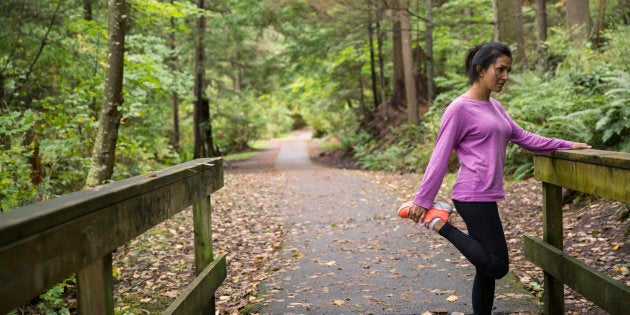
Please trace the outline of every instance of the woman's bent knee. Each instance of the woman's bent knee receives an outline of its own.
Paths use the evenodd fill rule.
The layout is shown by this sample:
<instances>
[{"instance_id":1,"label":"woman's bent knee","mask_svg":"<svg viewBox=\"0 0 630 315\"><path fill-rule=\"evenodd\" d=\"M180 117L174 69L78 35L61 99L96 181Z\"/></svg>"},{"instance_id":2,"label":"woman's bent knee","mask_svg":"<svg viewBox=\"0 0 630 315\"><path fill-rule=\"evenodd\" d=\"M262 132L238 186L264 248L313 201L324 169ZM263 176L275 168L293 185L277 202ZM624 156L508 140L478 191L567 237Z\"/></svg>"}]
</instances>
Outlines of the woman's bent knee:
<instances>
[{"instance_id":1,"label":"woman's bent knee","mask_svg":"<svg viewBox=\"0 0 630 315\"><path fill-rule=\"evenodd\" d=\"M504 263L497 265L496 268L494 268L492 277L496 279L500 279L504 277L509 271L509 263Z\"/></svg>"}]
</instances>

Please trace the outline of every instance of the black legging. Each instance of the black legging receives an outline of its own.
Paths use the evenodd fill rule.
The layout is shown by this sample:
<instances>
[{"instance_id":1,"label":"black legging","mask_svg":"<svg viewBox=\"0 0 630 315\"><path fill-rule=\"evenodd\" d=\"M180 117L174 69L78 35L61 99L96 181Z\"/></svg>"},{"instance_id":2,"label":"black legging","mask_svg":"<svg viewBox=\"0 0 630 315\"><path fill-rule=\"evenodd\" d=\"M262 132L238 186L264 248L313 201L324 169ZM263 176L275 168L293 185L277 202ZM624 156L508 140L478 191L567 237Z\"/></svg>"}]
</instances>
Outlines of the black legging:
<instances>
[{"instance_id":1,"label":"black legging","mask_svg":"<svg viewBox=\"0 0 630 315\"><path fill-rule=\"evenodd\" d=\"M469 235L465 234L447 222L438 232L453 244L476 268L476 272L472 292L472 301L474 314L479 315L492 313L495 288L495 279L499 279L506 275L509 269L508 251L504 233L500 219L496 202L460 202L453 199L454 205L466 224Z\"/></svg>"}]
</instances>

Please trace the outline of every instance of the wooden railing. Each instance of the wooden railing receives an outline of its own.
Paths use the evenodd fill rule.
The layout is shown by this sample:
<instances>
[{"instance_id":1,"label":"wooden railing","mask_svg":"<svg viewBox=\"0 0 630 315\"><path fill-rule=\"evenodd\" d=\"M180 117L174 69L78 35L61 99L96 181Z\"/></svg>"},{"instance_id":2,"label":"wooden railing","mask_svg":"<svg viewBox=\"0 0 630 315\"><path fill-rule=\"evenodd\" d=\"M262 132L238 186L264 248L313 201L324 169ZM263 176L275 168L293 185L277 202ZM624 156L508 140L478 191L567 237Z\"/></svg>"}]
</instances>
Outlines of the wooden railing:
<instances>
[{"instance_id":1,"label":"wooden railing","mask_svg":"<svg viewBox=\"0 0 630 315\"><path fill-rule=\"evenodd\" d=\"M114 314L112 267L112 253L115 249L177 213L192 205L193 210L196 278L166 310L165 314L190 314L195 313L214 314L214 292L226 277L226 262L224 254L213 259L210 194L223 187L223 168L221 158L196 160L148 174L109 184L20 208L0 215L0 314L4 314L34 298L57 283L76 273L78 290L79 310L81 314Z\"/></svg>"},{"instance_id":2,"label":"wooden railing","mask_svg":"<svg viewBox=\"0 0 630 315\"><path fill-rule=\"evenodd\" d=\"M524 236L525 257L544 270L544 314L564 314L564 283L603 309L613 314L627 314L630 310L630 288L624 284L609 277L563 252L562 187L630 204L630 153L593 150L573 150L569 151L557 151L549 155L539 155L534 158L536 179L543 182L543 241L528 235Z\"/></svg>"}]
</instances>

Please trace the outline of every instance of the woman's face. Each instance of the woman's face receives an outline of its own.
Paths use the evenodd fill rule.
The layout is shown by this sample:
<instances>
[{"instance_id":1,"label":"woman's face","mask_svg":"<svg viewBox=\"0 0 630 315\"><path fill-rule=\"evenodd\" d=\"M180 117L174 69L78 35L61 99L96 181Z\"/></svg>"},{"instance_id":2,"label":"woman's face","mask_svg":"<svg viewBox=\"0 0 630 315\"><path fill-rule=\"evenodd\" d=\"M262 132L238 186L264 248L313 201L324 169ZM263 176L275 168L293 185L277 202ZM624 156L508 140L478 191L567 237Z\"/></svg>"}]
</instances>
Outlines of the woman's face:
<instances>
[{"instance_id":1,"label":"woman's face","mask_svg":"<svg viewBox=\"0 0 630 315\"><path fill-rule=\"evenodd\" d=\"M505 84L509 78L509 73L511 70L512 59L504 55L497 58L495 62L486 69L482 70L479 80L480 85L493 92L501 92Z\"/></svg>"}]
</instances>

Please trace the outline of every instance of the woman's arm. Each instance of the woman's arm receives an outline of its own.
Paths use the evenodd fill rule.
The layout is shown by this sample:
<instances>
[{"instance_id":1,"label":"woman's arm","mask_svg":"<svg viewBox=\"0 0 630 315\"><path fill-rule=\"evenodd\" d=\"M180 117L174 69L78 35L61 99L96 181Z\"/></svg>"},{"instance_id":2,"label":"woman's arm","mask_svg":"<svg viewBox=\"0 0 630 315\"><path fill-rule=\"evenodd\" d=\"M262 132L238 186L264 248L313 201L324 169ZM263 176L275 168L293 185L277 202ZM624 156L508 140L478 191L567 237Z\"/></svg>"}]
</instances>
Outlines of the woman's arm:
<instances>
[{"instance_id":1,"label":"woman's arm","mask_svg":"<svg viewBox=\"0 0 630 315\"><path fill-rule=\"evenodd\" d=\"M450 159L452 152L460 140L464 132L465 124L462 117L465 117L465 107L460 104L452 103L445 111L442 118L440 128L431 157L427 166L421 183L413 200L414 204L426 209L430 208L439 190L448 167L448 163Z\"/></svg>"},{"instance_id":2,"label":"woman's arm","mask_svg":"<svg viewBox=\"0 0 630 315\"><path fill-rule=\"evenodd\" d=\"M547 154L557 150L584 149L590 149L591 147L585 143L580 143L554 138L549 138L532 133L527 131L522 128L512 119L499 102L495 100L494 102L501 111L506 119L507 119L512 128L512 133L510 139L510 141L531 152L539 154Z\"/></svg>"}]
</instances>

